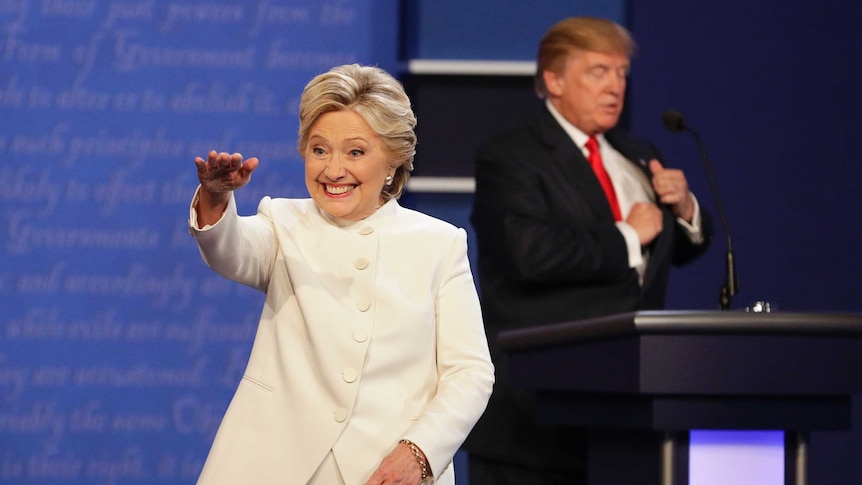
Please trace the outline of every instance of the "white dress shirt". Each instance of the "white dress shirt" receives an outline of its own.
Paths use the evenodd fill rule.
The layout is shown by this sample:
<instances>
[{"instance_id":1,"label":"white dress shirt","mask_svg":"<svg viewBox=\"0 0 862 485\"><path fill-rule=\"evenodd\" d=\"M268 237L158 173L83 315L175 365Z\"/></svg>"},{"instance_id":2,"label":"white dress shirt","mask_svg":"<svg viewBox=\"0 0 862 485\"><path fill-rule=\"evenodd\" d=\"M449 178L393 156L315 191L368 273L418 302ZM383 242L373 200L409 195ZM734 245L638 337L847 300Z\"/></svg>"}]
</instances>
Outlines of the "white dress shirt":
<instances>
[{"instance_id":1,"label":"white dress shirt","mask_svg":"<svg viewBox=\"0 0 862 485\"><path fill-rule=\"evenodd\" d=\"M656 203L655 194L651 182L644 171L627 159L608 142L600 133L596 138L598 142L603 165L612 183L619 204L622 220L616 223L627 244L629 267L636 269L642 282L649 254L642 247L637 233L634 228L625 222L634 204L638 202ZM546 105L553 116L588 159L589 152L585 146L590 137L564 118L556 109L550 101L546 101ZM696 198L691 194L695 209L691 224L680 217L676 221L684 227L692 242L698 244L703 241L701 226L699 205ZM639 160L638 163L645 167L649 160Z\"/></svg>"}]
</instances>

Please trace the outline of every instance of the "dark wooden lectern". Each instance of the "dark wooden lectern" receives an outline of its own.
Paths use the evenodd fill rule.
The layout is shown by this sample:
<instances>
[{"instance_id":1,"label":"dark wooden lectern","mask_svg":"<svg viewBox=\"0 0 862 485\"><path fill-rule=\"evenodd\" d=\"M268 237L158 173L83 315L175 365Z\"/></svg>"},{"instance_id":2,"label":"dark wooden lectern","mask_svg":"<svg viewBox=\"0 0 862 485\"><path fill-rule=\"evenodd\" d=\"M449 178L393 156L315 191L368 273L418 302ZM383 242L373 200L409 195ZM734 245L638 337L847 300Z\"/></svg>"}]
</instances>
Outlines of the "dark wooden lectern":
<instances>
[{"instance_id":1,"label":"dark wooden lectern","mask_svg":"<svg viewBox=\"0 0 862 485\"><path fill-rule=\"evenodd\" d=\"M500 346L507 351L512 383L536 391L539 422L584 427L590 430L589 484L687 484L687 431L693 429L757 430L785 430L787 438L786 484L807 484L805 457L807 431L851 429L852 394L862 393L862 314L796 313L751 313L739 311L648 311L507 331L498 335Z\"/></svg>"}]
</instances>

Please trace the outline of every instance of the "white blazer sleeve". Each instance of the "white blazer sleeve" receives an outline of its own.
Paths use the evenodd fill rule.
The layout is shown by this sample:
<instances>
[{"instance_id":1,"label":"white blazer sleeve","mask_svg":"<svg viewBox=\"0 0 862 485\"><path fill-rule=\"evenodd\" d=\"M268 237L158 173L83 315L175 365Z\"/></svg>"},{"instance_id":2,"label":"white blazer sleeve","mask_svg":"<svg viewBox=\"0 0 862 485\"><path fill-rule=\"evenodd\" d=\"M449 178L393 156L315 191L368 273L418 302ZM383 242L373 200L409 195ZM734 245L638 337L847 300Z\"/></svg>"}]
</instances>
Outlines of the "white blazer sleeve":
<instances>
[{"instance_id":1,"label":"white blazer sleeve","mask_svg":"<svg viewBox=\"0 0 862 485\"><path fill-rule=\"evenodd\" d=\"M191 235L196 239L202 258L208 266L221 276L262 291L266 291L277 246L269 212L270 199L266 197L260 202L257 215L242 217L238 216L235 198L232 193L227 207L221 219L214 224L201 229L197 225L195 206L197 199L197 191L190 207L189 228Z\"/></svg>"},{"instance_id":2,"label":"white blazer sleeve","mask_svg":"<svg viewBox=\"0 0 862 485\"><path fill-rule=\"evenodd\" d=\"M439 379L437 394L429 404L420 420L411 428L406 437L421 447L428 459L434 475L438 476L449 463L486 407L494 382L494 368L490 358L478 297L467 255L466 231L459 229L453 241L444 269L435 300L437 319L437 364Z\"/></svg>"}]
</instances>

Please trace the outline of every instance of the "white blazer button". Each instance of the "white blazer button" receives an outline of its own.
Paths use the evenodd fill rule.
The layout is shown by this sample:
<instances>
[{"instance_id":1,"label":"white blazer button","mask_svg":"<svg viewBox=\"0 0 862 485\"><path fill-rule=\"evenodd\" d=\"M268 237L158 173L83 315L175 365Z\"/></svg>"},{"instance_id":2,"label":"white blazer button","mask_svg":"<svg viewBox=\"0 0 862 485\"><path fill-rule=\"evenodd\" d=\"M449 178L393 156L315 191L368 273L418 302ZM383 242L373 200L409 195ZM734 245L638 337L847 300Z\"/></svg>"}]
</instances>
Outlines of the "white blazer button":
<instances>
[{"instance_id":1,"label":"white blazer button","mask_svg":"<svg viewBox=\"0 0 862 485\"><path fill-rule=\"evenodd\" d=\"M353 332L353 337L355 341L360 343L366 341L368 337L368 335L366 331L362 330L357 330Z\"/></svg>"},{"instance_id":2,"label":"white blazer button","mask_svg":"<svg viewBox=\"0 0 862 485\"><path fill-rule=\"evenodd\" d=\"M372 227L368 226L363 226L359 231L360 234L363 235L368 235L372 233L373 233L374 229Z\"/></svg>"},{"instance_id":3,"label":"white blazer button","mask_svg":"<svg viewBox=\"0 0 862 485\"><path fill-rule=\"evenodd\" d=\"M367 311L370 307L370 301L366 298L361 298L356 302L357 309L363 312Z\"/></svg>"},{"instance_id":4,"label":"white blazer button","mask_svg":"<svg viewBox=\"0 0 862 485\"><path fill-rule=\"evenodd\" d=\"M369 265L369 261L368 259L364 257L359 257L361 258L356 259L354 263L355 268L359 270L363 270L367 268Z\"/></svg>"},{"instance_id":5,"label":"white blazer button","mask_svg":"<svg viewBox=\"0 0 862 485\"><path fill-rule=\"evenodd\" d=\"M343 374L343 378L346 382L351 383L355 381L357 377L357 373L354 369L350 368L348 368L344 370Z\"/></svg>"},{"instance_id":6,"label":"white blazer button","mask_svg":"<svg viewBox=\"0 0 862 485\"><path fill-rule=\"evenodd\" d=\"M343 408L338 408L334 410L333 415L334 419L338 422L342 422L346 419L347 415L347 411Z\"/></svg>"}]
</instances>

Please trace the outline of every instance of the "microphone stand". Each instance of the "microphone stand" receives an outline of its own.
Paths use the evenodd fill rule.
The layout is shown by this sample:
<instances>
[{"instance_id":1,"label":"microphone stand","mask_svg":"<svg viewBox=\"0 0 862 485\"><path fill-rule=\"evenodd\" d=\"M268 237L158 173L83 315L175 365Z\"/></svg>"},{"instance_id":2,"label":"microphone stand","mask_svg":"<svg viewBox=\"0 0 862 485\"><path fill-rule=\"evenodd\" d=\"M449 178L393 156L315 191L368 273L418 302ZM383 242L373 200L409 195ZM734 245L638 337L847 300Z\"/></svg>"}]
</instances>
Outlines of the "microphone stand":
<instances>
[{"instance_id":1,"label":"microphone stand","mask_svg":"<svg viewBox=\"0 0 862 485\"><path fill-rule=\"evenodd\" d=\"M726 237L727 250L726 257L726 263L725 282L721 289L720 298L720 309L725 310L730 309L730 303L733 296L737 293L738 285L732 246L732 240L729 228L711 167L702 138L696 131L686 124L682 124L682 128L690 132L696 140L708 178L713 196L716 202L719 215Z\"/></svg>"}]
</instances>

